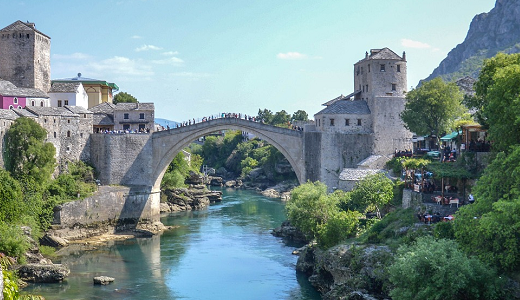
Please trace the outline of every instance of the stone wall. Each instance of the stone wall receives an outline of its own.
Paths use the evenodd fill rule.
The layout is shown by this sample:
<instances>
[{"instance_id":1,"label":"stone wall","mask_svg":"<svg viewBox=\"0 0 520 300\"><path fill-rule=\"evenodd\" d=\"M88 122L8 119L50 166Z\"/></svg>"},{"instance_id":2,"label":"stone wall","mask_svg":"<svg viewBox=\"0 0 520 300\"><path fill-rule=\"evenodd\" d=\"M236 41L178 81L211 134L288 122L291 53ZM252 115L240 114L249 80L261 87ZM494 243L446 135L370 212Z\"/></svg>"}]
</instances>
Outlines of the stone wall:
<instances>
[{"instance_id":1,"label":"stone wall","mask_svg":"<svg viewBox=\"0 0 520 300\"><path fill-rule=\"evenodd\" d=\"M115 184L120 185L151 186L152 174L153 151L152 147L151 134L92 134L90 144L90 161L99 173L99 179L103 185Z\"/></svg>"},{"instance_id":2,"label":"stone wall","mask_svg":"<svg viewBox=\"0 0 520 300\"><path fill-rule=\"evenodd\" d=\"M401 97L379 97L375 99L374 106L371 108L373 120L374 144L374 154L381 154L386 155L394 153L395 149L399 150L410 149L412 148L412 133L406 129L400 117L400 113L404 110L406 99Z\"/></svg>"},{"instance_id":3,"label":"stone wall","mask_svg":"<svg viewBox=\"0 0 520 300\"><path fill-rule=\"evenodd\" d=\"M72 227L77 224L86 225L113 223L112 224L129 222L142 221L155 221L158 217L160 213L159 209L160 195L155 193L150 193L149 189L141 187L105 186L101 186L99 191L91 197L80 200L66 203L55 208L54 217L54 224L64 227Z\"/></svg>"},{"instance_id":4,"label":"stone wall","mask_svg":"<svg viewBox=\"0 0 520 300\"><path fill-rule=\"evenodd\" d=\"M323 132L321 139L321 145L320 154L321 152L320 180L328 185L329 189L339 186L339 175L344 168L356 168L357 164L363 160L371 154L373 142L372 143L373 136L368 134L348 135L337 133L329 133Z\"/></svg>"},{"instance_id":5,"label":"stone wall","mask_svg":"<svg viewBox=\"0 0 520 300\"><path fill-rule=\"evenodd\" d=\"M310 181L313 182L320 180L321 160L321 141L322 133L317 131L304 131L303 142L304 156L304 160L306 173L305 178ZM311 129L311 126L306 126L305 129L307 130Z\"/></svg>"}]
</instances>

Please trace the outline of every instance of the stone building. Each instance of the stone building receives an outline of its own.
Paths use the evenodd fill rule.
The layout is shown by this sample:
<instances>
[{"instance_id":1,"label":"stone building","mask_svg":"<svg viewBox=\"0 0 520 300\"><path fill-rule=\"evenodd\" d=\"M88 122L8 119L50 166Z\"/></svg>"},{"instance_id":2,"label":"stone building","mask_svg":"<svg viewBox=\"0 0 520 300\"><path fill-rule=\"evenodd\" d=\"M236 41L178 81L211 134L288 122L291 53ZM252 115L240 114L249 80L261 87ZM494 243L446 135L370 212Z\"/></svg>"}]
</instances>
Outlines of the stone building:
<instances>
[{"instance_id":1,"label":"stone building","mask_svg":"<svg viewBox=\"0 0 520 300\"><path fill-rule=\"evenodd\" d=\"M345 189L350 189L352 176L346 174L371 174L375 171L354 172L350 169L376 170L383 167L385 162L389 159L396 149L411 149L412 133L407 130L400 118L400 113L404 110L407 81L406 55L401 57L388 48L374 49L365 53L365 58L354 64L354 92L346 96L341 95L323 104L326 108L315 114L315 128L320 134L321 152L320 180L330 183L335 183L333 187ZM349 178L345 181L340 178Z\"/></svg>"},{"instance_id":2,"label":"stone building","mask_svg":"<svg viewBox=\"0 0 520 300\"><path fill-rule=\"evenodd\" d=\"M88 105L87 110L97 105L105 102L112 103L113 101L113 92L119 91L119 87L115 83L111 83L104 80L101 80L83 77L81 73L78 73L76 77L52 80L52 84L61 83L81 83L86 91L88 98Z\"/></svg>"},{"instance_id":3,"label":"stone building","mask_svg":"<svg viewBox=\"0 0 520 300\"><path fill-rule=\"evenodd\" d=\"M114 130L118 131L121 130L127 131L150 132L154 132L154 103L116 103L114 110Z\"/></svg>"},{"instance_id":4,"label":"stone building","mask_svg":"<svg viewBox=\"0 0 520 300\"><path fill-rule=\"evenodd\" d=\"M27 88L35 88L47 93L50 88L50 76L51 72L50 63L50 48L51 44L50 37L35 29L35 23L17 21L0 30L0 78L9 81L18 87Z\"/></svg>"}]
</instances>

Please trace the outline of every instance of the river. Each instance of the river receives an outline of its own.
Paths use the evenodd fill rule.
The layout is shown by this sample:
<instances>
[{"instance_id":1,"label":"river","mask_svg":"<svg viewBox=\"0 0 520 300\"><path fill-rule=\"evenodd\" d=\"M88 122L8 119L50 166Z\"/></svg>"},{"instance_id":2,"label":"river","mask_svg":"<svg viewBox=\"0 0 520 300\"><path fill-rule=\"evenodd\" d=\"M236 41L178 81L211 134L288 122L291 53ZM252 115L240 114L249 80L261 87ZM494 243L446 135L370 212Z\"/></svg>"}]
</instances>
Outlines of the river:
<instances>
[{"instance_id":1,"label":"river","mask_svg":"<svg viewBox=\"0 0 520 300\"><path fill-rule=\"evenodd\" d=\"M223 190L223 201L204 210L170 214L161 218L164 225L179 226L156 237L134 239L116 242L87 251L68 246L67 253L54 261L70 266L71 273L64 283L50 284L32 284L23 291L44 296L47 300L60 299L260 299L312 300L321 298L304 276L295 272L296 257L290 253L299 245L290 245L271 235L270 230L280 225L285 218L284 205L279 199L271 199L250 191L236 190ZM110 285L94 286L91 278L102 275L114 277L115 281Z\"/></svg>"}]
</instances>

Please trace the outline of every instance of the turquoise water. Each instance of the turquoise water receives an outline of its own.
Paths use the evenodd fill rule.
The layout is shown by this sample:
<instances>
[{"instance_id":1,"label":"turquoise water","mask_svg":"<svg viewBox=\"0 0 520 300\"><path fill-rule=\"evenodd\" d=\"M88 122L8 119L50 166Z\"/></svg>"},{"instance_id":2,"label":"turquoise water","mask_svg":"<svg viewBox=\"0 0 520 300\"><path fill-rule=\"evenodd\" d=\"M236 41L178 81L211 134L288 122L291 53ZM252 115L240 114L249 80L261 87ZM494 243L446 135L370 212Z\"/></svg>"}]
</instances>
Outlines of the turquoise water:
<instances>
[{"instance_id":1,"label":"turquoise water","mask_svg":"<svg viewBox=\"0 0 520 300\"><path fill-rule=\"evenodd\" d=\"M61 257L61 263L67 264L72 272L65 282L57 284L32 284L25 290L30 293L43 295L47 300L58 299L267 299L308 300L321 299L320 295L311 287L306 278L295 273L296 256L291 253L297 245L289 245L269 233L271 229L280 225L285 218L284 205L277 199L270 199L249 191L238 191L230 190L224 192L222 203L213 205L206 210L171 214L162 218L163 224L178 226L177 228L152 238L134 239L110 244L90 251L77 250L69 248L67 256ZM114 277L116 281L106 286L93 286L92 277L101 275Z\"/></svg>"}]
</instances>

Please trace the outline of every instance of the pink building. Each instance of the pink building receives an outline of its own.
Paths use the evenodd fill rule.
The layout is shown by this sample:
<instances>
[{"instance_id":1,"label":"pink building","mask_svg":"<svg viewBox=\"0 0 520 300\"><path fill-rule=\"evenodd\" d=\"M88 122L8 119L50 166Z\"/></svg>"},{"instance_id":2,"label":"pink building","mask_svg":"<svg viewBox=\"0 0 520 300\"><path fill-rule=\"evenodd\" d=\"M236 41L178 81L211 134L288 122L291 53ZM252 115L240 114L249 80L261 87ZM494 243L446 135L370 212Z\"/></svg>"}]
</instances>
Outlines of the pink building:
<instances>
[{"instance_id":1,"label":"pink building","mask_svg":"<svg viewBox=\"0 0 520 300\"><path fill-rule=\"evenodd\" d=\"M27 106L37 106L46 107L50 106L49 103L49 96L41 90L33 88L19 88L10 82L5 80L0 80L0 109L19 109L24 108Z\"/></svg>"}]
</instances>

